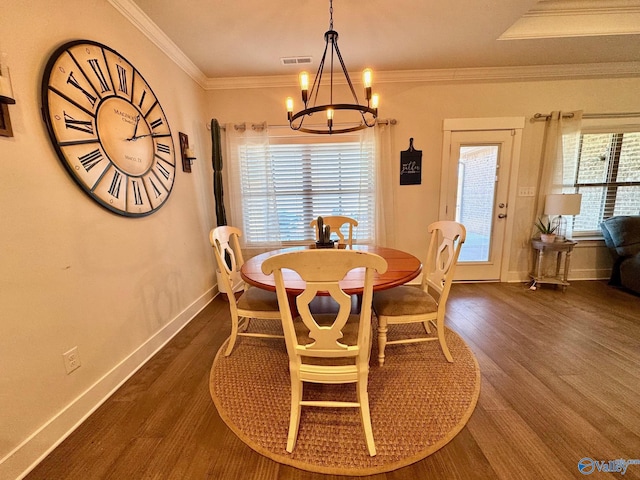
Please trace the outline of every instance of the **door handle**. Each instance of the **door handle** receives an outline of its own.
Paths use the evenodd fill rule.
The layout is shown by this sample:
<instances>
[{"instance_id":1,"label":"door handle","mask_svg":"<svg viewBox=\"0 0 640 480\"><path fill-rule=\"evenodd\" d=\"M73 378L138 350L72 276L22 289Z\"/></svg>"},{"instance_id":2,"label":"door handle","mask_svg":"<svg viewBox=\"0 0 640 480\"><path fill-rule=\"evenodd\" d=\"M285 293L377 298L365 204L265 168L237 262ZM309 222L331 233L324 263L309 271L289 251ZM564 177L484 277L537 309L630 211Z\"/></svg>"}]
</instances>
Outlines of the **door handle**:
<instances>
[{"instance_id":1,"label":"door handle","mask_svg":"<svg viewBox=\"0 0 640 480\"><path fill-rule=\"evenodd\" d=\"M503 219L501 218L506 218L507 216L507 214L500 213L502 214L498 214L498 218Z\"/></svg>"}]
</instances>

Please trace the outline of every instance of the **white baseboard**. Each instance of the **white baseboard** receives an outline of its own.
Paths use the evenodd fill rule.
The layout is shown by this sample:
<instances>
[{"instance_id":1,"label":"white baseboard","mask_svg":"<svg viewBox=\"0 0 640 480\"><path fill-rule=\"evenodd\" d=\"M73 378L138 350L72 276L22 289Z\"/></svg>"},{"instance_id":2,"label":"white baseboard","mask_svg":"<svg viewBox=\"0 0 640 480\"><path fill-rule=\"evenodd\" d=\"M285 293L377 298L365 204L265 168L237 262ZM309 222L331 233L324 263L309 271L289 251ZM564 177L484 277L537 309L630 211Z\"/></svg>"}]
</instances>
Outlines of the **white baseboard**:
<instances>
[{"instance_id":1,"label":"white baseboard","mask_svg":"<svg viewBox=\"0 0 640 480\"><path fill-rule=\"evenodd\" d=\"M599 269L601 270L590 269L576 270L572 269L569 273L568 280L569 282L573 280L605 280L610 278L611 270L609 269ZM509 271L507 281L509 283L527 282L531 280L530 275L526 272Z\"/></svg>"},{"instance_id":2,"label":"white baseboard","mask_svg":"<svg viewBox=\"0 0 640 480\"><path fill-rule=\"evenodd\" d=\"M162 348L203 309L208 305L217 293L217 287L214 286L202 295L122 361L58 413L0 461L0 478L20 480L25 476L69 435L125 382Z\"/></svg>"},{"instance_id":3,"label":"white baseboard","mask_svg":"<svg viewBox=\"0 0 640 480\"><path fill-rule=\"evenodd\" d=\"M609 268L607 269L599 269L601 270L587 269L580 270L578 269L571 269L568 280L608 280L611 275L611 269Z\"/></svg>"},{"instance_id":4,"label":"white baseboard","mask_svg":"<svg viewBox=\"0 0 640 480\"><path fill-rule=\"evenodd\" d=\"M571 269L568 280L608 280L610 277L611 269L603 269L597 270L593 269L575 270ZM531 278L528 272L510 271L507 275L506 283L524 283L529 282ZM422 277L422 273L420 276L408 283L409 284L420 284ZM474 283L474 281L463 281L459 283Z\"/></svg>"}]
</instances>

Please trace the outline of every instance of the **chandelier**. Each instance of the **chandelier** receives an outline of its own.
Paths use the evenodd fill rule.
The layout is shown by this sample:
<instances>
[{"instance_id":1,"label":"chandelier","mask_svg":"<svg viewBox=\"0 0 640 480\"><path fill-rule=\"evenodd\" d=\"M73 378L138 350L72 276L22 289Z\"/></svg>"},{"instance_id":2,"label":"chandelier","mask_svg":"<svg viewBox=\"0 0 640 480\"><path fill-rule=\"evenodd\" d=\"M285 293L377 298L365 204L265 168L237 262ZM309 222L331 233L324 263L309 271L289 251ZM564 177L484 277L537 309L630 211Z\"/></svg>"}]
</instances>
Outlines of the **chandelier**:
<instances>
[{"instance_id":1,"label":"chandelier","mask_svg":"<svg viewBox=\"0 0 640 480\"><path fill-rule=\"evenodd\" d=\"M297 113L293 112L294 106L293 99L289 96L286 101L289 125L294 130L316 134L335 134L351 132L374 126L378 113L378 94L371 94L372 70L367 68L363 73L363 80L367 105L360 105L356 93L337 44L338 34L333 28L333 11L332 0L330 0L330 19L329 30L324 34L325 42L325 48L315 79L309 92L309 76L307 72L301 72L299 78L304 108ZM342 71L352 95L353 103L334 103L334 60L336 56L339 61ZM319 95L322 80L329 50L330 50L329 79L329 88L328 99ZM325 112L327 120L326 126L320 125L303 126L305 119L319 112ZM355 126L342 126L334 129L334 117L337 121L342 117L348 117L353 120L348 125L358 124ZM337 112L346 113L350 111L351 115L338 115ZM317 104L324 100L329 102L324 104ZM336 121L336 125L344 125Z\"/></svg>"}]
</instances>

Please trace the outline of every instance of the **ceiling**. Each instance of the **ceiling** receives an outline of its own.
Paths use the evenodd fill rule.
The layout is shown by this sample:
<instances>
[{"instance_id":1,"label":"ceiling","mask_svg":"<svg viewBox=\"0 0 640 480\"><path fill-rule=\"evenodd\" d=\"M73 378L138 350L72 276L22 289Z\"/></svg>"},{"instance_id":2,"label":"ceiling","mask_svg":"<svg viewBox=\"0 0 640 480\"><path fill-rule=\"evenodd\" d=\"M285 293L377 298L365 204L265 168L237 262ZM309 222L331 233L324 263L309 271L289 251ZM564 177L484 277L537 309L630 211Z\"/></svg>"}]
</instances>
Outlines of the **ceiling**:
<instances>
[{"instance_id":1,"label":"ceiling","mask_svg":"<svg viewBox=\"0 0 640 480\"><path fill-rule=\"evenodd\" d=\"M378 72L548 65L568 65L640 61L640 0L393 0L335 0L333 4L334 29L339 33L339 46L349 72L369 67ZM324 48L324 32L329 29L329 0L131 0L109 0L114 4L125 5L137 19L134 23L148 22L147 29L156 28L192 63L192 67L207 79L242 77L295 75L303 68L315 73ZM311 66L282 65L282 57L311 56Z\"/></svg>"}]
</instances>

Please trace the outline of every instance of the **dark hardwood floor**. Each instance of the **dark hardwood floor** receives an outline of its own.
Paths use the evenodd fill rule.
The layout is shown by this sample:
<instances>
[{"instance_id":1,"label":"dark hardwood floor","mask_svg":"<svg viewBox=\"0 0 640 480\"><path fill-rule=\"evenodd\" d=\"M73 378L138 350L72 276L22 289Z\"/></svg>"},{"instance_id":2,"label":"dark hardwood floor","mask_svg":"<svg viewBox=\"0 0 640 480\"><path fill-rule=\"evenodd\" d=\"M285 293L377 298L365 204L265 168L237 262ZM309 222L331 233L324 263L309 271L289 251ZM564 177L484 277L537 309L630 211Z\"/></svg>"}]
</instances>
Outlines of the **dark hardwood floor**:
<instances>
[{"instance_id":1,"label":"dark hardwood floor","mask_svg":"<svg viewBox=\"0 0 640 480\"><path fill-rule=\"evenodd\" d=\"M565 291L543 288L533 292L522 284L455 284L449 301L447 324L465 339L477 357L482 373L481 394L476 408L466 427L445 447L418 463L389 473L362 478L381 480L420 479L552 479L609 478L640 479L640 465L630 465L625 473L579 473L578 462L585 457L600 461L640 459L640 298L597 281L576 281ZM213 358L229 331L228 304L218 297L208 307L27 476L27 480L156 479L209 479L312 480L349 478L310 473L278 464L256 453L239 440L220 419L209 395L208 378Z\"/></svg>"}]
</instances>

